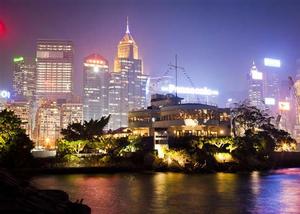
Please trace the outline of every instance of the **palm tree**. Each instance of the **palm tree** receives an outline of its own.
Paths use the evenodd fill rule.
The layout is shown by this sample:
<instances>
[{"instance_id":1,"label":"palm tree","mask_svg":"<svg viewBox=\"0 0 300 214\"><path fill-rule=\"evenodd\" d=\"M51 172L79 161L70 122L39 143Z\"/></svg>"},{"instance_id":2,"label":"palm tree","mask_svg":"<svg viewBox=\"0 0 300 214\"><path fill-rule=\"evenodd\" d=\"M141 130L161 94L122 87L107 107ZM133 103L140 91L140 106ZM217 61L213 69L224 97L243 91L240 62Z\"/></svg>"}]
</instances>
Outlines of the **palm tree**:
<instances>
[{"instance_id":1,"label":"palm tree","mask_svg":"<svg viewBox=\"0 0 300 214\"><path fill-rule=\"evenodd\" d=\"M83 140L88 140L92 141L99 138L103 133L103 131L104 127L108 124L110 117L110 115L106 116L102 116L100 120L95 120L91 119L90 121L84 121L84 123L83 124L79 123L75 123L69 124L67 128L66 129L62 129L61 134L65 137L63 138L70 141Z\"/></svg>"}]
</instances>

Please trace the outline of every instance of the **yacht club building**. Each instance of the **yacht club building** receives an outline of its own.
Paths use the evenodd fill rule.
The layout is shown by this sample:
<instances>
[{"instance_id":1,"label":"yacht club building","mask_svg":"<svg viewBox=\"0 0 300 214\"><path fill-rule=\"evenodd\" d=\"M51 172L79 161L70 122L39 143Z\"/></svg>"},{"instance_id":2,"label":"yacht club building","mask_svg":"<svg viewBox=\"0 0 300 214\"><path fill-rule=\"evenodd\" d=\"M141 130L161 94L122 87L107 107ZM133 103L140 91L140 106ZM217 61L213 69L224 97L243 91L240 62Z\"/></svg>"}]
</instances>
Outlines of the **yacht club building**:
<instances>
[{"instance_id":1,"label":"yacht club building","mask_svg":"<svg viewBox=\"0 0 300 214\"><path fill-rule=\"evenodd\" d=\"M131 111L130 110L128 119L129 127L132 130L133 134L145 136L183 136L187 135L206 136L229 136L231 131L230 126L230 108L218 108L217 106L195 103L187 103L181 104L181 99L171 94L165 95L154 94L151 99L151 106L146 109ZM159 137L155 143L159 143Z\"/></svg>"}]
</instances>

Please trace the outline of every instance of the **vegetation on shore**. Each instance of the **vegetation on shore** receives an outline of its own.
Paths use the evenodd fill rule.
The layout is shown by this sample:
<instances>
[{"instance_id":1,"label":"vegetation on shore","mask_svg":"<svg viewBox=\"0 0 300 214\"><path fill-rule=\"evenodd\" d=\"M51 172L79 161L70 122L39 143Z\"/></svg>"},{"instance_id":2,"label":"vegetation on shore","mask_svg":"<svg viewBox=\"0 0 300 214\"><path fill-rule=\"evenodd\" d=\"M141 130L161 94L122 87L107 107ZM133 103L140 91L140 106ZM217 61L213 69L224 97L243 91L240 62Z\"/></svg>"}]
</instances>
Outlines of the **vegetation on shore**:
<instances>
[{"instance_id":1,"label":"vegetation on shore","mask_svg":"<svg viewBox=\"0 0 300 214\"><path fill-rule=\"evenodd\" d=\"M78 123L69 124L69 126L61 132L63 137L57 141L57 158L50 160L40 160L38 166L44 167L118 167L166 170L204 171L227 170L248 170L269 168L272 163L271 155L275 151L294 151L296 148L296 141L285 131L279 129L273 125L273 119L267 113L245 103L240 103L232 111L232 125L233 137L212 137L184 136L173 138L169 138L169 145L163 149L164 157L159 159L154 149L153 137L130 136L117 138L107 133L104 135L104 129L109 121L110 116L95 120L86 121L82 124ZM0 166L10 168L33 167L32 157L30 151L33 147L33 144L25 133L25 130L21 128L21 120L15 116L13 112L5 110L0 113Z\"/></svg>"},{"instance_id":2,"label":"vegetation on shore","mask_svg":"<svg viewBox=\"0 0 300 214\"><path fill-rule=\"evenodd\" d=\"M164 158L159 159L153 150L153 139L149 137L131 136L118 138L114 138L108 134L104 135L103 129L109 120L109 117L104 117L99 120L92 120L83 124L71 124L61 133L65 136L58 141L58 157L62 166L117 166L140 167L151 169L200 171L227 170L242 170L263 169L268 168L271 164L271 156L274 151L295 151L296 147L296 142L288 132L279 129L273 125L273 118L269 116L266 112L258 109L244 102L236 105L232 112L232 119L233 137L209 137L185 136L174 138L169 138L169 146L163 150ZM87 129L91 128L94 130L93 135L78 134L81 130L85 130L84 133L93 133Z\"/></svg>"}]
</instances>

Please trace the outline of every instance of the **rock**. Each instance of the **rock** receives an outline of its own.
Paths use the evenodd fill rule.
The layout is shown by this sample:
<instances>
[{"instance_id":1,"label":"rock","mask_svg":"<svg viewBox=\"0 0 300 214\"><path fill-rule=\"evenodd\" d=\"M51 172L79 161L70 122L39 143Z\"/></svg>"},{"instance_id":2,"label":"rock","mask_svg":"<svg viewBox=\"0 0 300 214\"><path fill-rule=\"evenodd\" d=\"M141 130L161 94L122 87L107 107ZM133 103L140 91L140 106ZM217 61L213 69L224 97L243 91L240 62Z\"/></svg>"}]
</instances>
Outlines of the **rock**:
<instances>
[{"instance_id":1,"label":"rock","mask_svg":"<svg viewBox=\"0 0 300 214\"><path fill-rule=\"evenodd\" d=\"M75 202L70 202L68 194L63 191L59 190L40 190L33 187L27 182L18 180L6 171L0 168L0 213L25 213L23 214L30 213L60 214L87 214L91 213L91 209L86 205L82 204L82 200Z\"/></svg>"}]
</instances>

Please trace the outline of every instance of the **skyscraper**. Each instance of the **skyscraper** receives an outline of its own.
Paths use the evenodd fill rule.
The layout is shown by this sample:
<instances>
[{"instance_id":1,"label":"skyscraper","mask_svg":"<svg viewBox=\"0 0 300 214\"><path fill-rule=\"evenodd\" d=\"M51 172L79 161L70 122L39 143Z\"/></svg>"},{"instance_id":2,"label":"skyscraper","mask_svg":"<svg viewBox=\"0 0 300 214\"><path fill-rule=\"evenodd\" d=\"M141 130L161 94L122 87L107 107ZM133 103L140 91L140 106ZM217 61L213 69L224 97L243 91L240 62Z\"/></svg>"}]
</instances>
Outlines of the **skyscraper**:
<instances>
[{"instance_id":1,"label":"skyscraper","mask_svg":"<svg viewBox=\"0 0 300 214\"><path fill-rule=\"evenodd\" d=\"M278 103L280 96L280 82L279 80L281 63L280 60L276 59L268 58L264 58L264 66L265 86L265 97L274 98Z\"/></svg>"},{"instance_id":2,"label":"skyscraper","mask_svg":"<svg viewBox=\"0 0 300 214\"><path fill-rule=\"evenodd\" d=\"M111 73L111 76L109 88L109 112L111 115L111 120L108 128L115 129L122 127L128 127L128 111L136 109L146 108L146 87L148 76L143 73L143 68L142 61L139 57L138 51L138 47L136 43L130 33L128 19L127 20L126 33L119 43L118 48L117 55L114 62L114 72Z\"/></svg>"},{"instance_id":3,"label":"skyscraper","mask_svg":"<svg viewBox=\"0 0 300 214\"><path fill-rule=\"evenodd\" d=\"M72 91L72 84L73 62L73 44L71 41L55 40L37 40L36 55L37 77L37 96L46 98L51 99L64 98L68 98Z\"/></svg>"},{"instance_id":4,"label":"skyscraper","mask_svg":"<svg viewBox=\"0 0 300 214\"><path fill-rule=\"evenodd\" d=\"M257 68L254 62L250 70L250 72L248 78L248 96L250 104L250 105L255 106L258 108L263 109L264 107L264 90L263 73L257 70Z\"/></svg>"},{"instance_id":5,"label":"skyscraper","mask_svg":"<svg viewBox=\"0 0 300 214\"><path fill-rule=\"evenodd\" d=\"M108 61L103 57L97 54L92 54L85 58L84 63L84 92L83 96L84 108L84 120L88 121L91 119L99 119L103 116L108 114L108 92L109 76L109 72Z\"/></svg>"},{"instance_id":6,"label":"skyscraper","mask_svg":"<svg viewBox=\"0 0 300 214\"><path fill-rule=\"evenodd\" d=\"M24 61L26 60L21 56L17 57L14 57L13 60L14 65L13 82L13 97L19 99L23 99L32 100L35 94L36 84L36 67L34 63L29 63Z\"/></svg>"}]
</instances>

